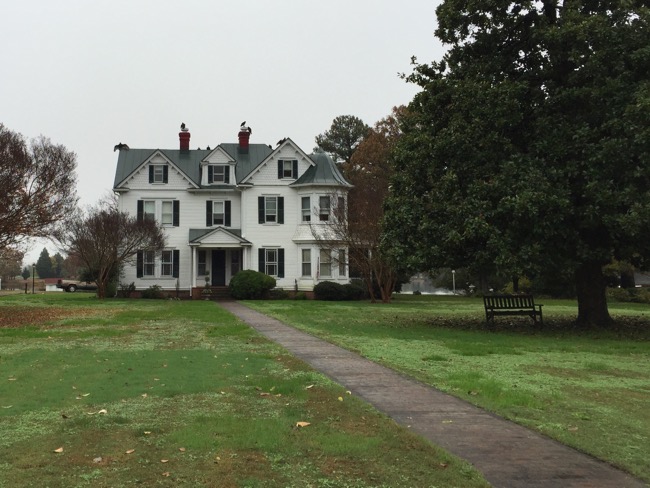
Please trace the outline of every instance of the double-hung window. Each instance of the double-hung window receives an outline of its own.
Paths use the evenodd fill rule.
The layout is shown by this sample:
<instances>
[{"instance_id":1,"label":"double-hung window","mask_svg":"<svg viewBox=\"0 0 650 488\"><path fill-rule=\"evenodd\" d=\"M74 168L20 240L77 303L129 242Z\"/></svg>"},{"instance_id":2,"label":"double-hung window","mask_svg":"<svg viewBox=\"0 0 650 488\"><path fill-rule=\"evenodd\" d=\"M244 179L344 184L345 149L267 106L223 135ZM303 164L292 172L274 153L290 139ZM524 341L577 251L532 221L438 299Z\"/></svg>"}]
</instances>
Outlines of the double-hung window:
<instances>
[{"instance_id":1,"label":"double-hung window","mask_svg":"<svg viewBox=\"0 0 650 488\"><path fill-rule=\"evenodd\" d=\"M278 179L298 179L298 160L278 160Z\"/></svg>"},{"instance_id":2,"label":"double-hung window","mask_svg":"<svg viewBox=\"0 0 650 488\"><path fill-rule=\"evenodd\" d=\"M278 272L278 254L277 249L265 249L265 274L272 276L277 276Z\"/></svg>"},{"instance_id":3,"label":"double-hung window","mask_svg":"<svg viewBox=\"0 0 650 488\"><path fill-rule=\"evenodd\" d=\"M168 166L165 164L151 164L149 167L149 183L168 183Z\"/></svg>"},{"instance_id":4,"label":"double-hung window","mask_svg":"<svg viewBox=\"0 0 650 488\"><path fill-rule=\"evenodd\" d=\"M206 258L207 254L205 250L199 250L198 253L198 265L197 274L201 276L205 275L207 270L207 265Z\"/></svg>"},{"instance_id":5,"label":"double-hung window","mask_svg":"<svg viewBox=\"0 0 650 488\"><path fill-rule=\"evenodd\" d=\"M173 250L163 250L161 257L161 277L171 277L173 274Z\"/></svg>"},{"instance_id":6,"label":"double-hung window","mask_svg":"<svg viewBox=\"0 0 650 488\"><path fill-rule=\"evenodd\" d=\"M302 277L309 277L312 275L311 264L311 249L301 249L302 259Z\"/></svg>"},{"instance_id":7,"label":"double-hung window","mask_svg":"<svg viewBox=\"0 0 650 488\"><path fill-rule=\"evenodd\" d=\"M346 250L344 249L339 249L338 254L338 260L339 276L341 277L345 277L346 275L347 262L346 257Z\"/></svg>"},{"instance_id":8,"label":"double-hung window","mask_svg":"<svg viewBox=\"0 0 650 488\"><path fill-rule=\"evenodd\" d=\"M213 201L212 204L212 219L213 225L224 225L225 221L225 206L223 201Z\"/></svg>"},{"instance_id":9,"label":"double-hung window","mask_svg":"<svg viewBox=\"0 0 650 488\"><path fill-rule=\"evenodd\" d=\"M320 276L330 277L332 270L332 263L331 250L327 249L320 249L320 265L319 272Z\"/></svg>"},{"instance_id":10,"label":"double-hung window","mask_svg":"<svg viewBox=\"0 0 650 488\"><path fill-rule=\"evenodd\" d=\"M259 224L270 223L284 224L284 198L279 196L259 196L258 200Z\"/></svg>"},{"instance_id":11,"label":"double-hung window","mask_svg":"<svg viewBox=\"0 0 650 488\"><path fill-rule=\"evenodd\" d=\"M311 198L308 196L301 198L302 223L303 222L310 222L311 220Z\"/></svg>"},{"instance_id":12,"label":"double-hung window","mask_svg":"<svg viewBox=\"0 0 650 488\"><path fill-rule=\"evenodd\" d=\"M328 221L330 218L330 196L319 196L319 221Z\"/></svg>"},{"instance_id":13,"label":"double-hung window","mask_svg":"<svg viewBox=\"0 0 650 488\"><path fill-rule=\"evenodd\" d=\"M208 184L218 183L229 184L230 167L227 165L208 165Z\"/></svg>"},{"instance_id":14,"label":"double-hung window","mask_svg":"<svg viewBox=\"0 0 650 488\"><path fill-rule=\"evenodd\" d=\"M155 201L144 201L143 204L143 218L146 219L154 220L156 211L155 206Z\"/></svg>"},{"instance_id":15,"label":"double-hung window","mask_svg":"<svg viewBox=\"0 0 650 488\"><path fill-rule=\"evenodd\" d=\"M151 277L155 276L155 255L154 251L143 251L143 264L142 273L144 277Z\"/></svg>"},{"instance_id":16,"label":"double-hung window","mask_svg":"<svg viewBox=\"0 0 650 488\"><path fill-rule=\"evenodd\" d=\"M173 206L173 201L162 201L161 217L161 221L162 225L173 225L173 219L174 215Z\"/></svg>"}]
</instances>

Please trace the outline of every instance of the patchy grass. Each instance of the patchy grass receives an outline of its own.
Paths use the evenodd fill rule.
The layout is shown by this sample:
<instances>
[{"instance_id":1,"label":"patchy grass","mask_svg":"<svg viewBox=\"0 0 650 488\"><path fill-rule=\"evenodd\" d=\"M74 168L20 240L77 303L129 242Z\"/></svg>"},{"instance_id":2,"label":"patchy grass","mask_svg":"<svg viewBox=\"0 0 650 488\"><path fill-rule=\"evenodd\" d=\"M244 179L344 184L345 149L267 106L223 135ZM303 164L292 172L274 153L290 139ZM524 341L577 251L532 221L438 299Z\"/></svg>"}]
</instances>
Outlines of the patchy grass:
<instances>
[{"instance_id":1,"label":"patchy grass","mask_svg":"<svg viewBox=\"0 0 650 488\"><path fill-rule=\"evenodd\" d=\"M612 328L583 331L575 329L572 322L577 312L576 303L568 300L543 300L545 327L534 326L529 318L498 318L493 329L485 329L483 305L480 299L457 297L399 296L391 304L303 301L263 301L247 302L254 308L409 375L618 466L650 482L650 408L650 388L648 381L650 370L650 306L641 304L614 304L609 308L617 323Z\"/></svg>"},{"instance_id":2,"label":"patchy grass","mask_svg":"<svg viewBox=\"0 0 650 488\"><path fill-rule=\"evenodd\" d=\"M0 317L11 317L0 330L0 487L48 486L53 487L202 486L239 487L392 487L411 486L480 487L489 486L471 466L430 445L355 398L210 302L96 300L90 296L62 294L0 297ZM300 428L297 422L310 423Z\"/></svg>"}]
</instances>

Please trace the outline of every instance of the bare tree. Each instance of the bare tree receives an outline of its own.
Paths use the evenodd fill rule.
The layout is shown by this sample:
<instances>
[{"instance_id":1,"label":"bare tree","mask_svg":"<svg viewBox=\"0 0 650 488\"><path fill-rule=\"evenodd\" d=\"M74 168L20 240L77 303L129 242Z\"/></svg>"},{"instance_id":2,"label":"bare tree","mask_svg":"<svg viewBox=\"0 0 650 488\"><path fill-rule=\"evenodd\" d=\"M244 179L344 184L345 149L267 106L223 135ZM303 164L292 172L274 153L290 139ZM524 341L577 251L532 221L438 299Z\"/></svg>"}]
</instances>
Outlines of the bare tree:
<instances>
[{"instance_id":1,"label":"bare tree","mask_svg":"<svg viewBox=\"0 0 650 488\"><path fill-rule=\"evenodd\" d=\"M17 244L26 237L51 237L55 232L56 228L76 205L77 199L75 187L76 183L76 155L61 145L55 145L48 138L41 136L28 145L23 136L8 129L0 122L0 249Z\"/></svg>"},{"instance_id":2,"label":"bare tree","mask_svg":"<svg viewBox=\"0 0 650 488\"><path fill-rule=\"evenodd\" d=\"M353 186L349 193L347 205L334 194L330 199L338 204L334 209L334 218L324 226L316 224L312 226L312 232L316 237L321 248L332 249L339 247L347 247L350 268L355 269L360 273L367 287L372 302L376 302L375 284L379 290L381 300L385 303L389 302L398 279L398 273L394 264L382 251L381 243L382 237L383 203L388 192L391 169L389 162L390 155L401 133L399 129L399 120L406 108L396 106L390 115L376 123L374 127L369 130L352 155L348 165L344 166L344 176Z\"/></svg>"},{"instance_id":3,"label":"bare tree","mask_svg":"<svg viewBox=\"0 0 650 488\"><path fill-rule=\"evenodd\" d=\"M74 259L78 259L90 271L98 286L98 298L105 299L107 286L110 278L122 265L133 261L139 250L161 251L165 246L164 231L159 223L152 219L139 220L135 217L118 210L114 201L106 201L86 212L78 211L65 230L58 237L65 252Z\"/></svg>"},{"instance_id":4,"label":"bare tree","mask_svg":"<svg viewBox=\"0 0 650 488\"><path fill-rule=\"evenodd\" d=\"M24 253L21 250L13 248L6 248L4 249L0 249L0 278L6 281L12 280L21 273L21 264L24 257Z\"/></svg>"}]
</instances>

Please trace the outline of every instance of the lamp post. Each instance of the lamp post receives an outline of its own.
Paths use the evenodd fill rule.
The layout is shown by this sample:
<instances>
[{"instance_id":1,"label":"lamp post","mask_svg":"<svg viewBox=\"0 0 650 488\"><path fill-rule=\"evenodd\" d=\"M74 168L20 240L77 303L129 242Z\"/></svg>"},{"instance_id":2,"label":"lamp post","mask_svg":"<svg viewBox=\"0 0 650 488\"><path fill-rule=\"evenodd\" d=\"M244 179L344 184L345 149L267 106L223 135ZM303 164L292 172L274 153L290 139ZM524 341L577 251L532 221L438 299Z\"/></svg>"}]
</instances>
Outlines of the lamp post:
<instances>
[{"instance_id":1,"label":"lamp post","mask_svg":"<svg viewBox=\"0 0 650 488\"><path fill-rule=\"evenodd\" d=\"M32 294L36 293L35 292L35 264L33 264L32 267Z\"/></svg>"},{"instance_id":2,"label":"lamp post","mask_svg":"<svg viewBox=\"0 0 650 488\"><path fill-rule=\"evenodd\" d=\"M455 270L452 269L452 283L453 291L452 289L454 296L456 292L455 274Z\"/></svg>"}]
</instances>

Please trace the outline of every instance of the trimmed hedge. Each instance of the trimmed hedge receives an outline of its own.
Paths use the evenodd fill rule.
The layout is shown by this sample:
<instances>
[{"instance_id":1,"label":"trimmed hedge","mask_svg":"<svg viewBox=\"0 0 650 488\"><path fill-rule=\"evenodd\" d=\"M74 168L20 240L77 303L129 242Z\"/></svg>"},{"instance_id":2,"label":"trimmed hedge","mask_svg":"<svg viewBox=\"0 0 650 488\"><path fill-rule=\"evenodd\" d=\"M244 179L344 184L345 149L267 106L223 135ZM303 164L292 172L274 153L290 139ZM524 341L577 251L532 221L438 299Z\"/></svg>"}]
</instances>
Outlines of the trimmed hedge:
<instances>
[{"instance_id":1,"label":"trimmed hedge","mask_svg":"<svg viewBox=\"0 0 650 488\"><path fill-rule=\"evenodd\" d=\"M342 301L361 300L364 295L363 289L353 284L341 284L329 281L325 281L317 284L314 288L314 295L316 300L333 301Z\"/></svg>"},{"instance_id":2,"label":"trimmed hedge","mask_svg":"<svg viewBox=\"0 0 650 488\"><path fill-rule=\"evenodd\" d=\"M229 286L231 296L236 299L258 299L265 298L270 290L276 286L276 280L272 277L254 270L245 270L237 273L231 280Z\"/></svg>"}]
</instances>

